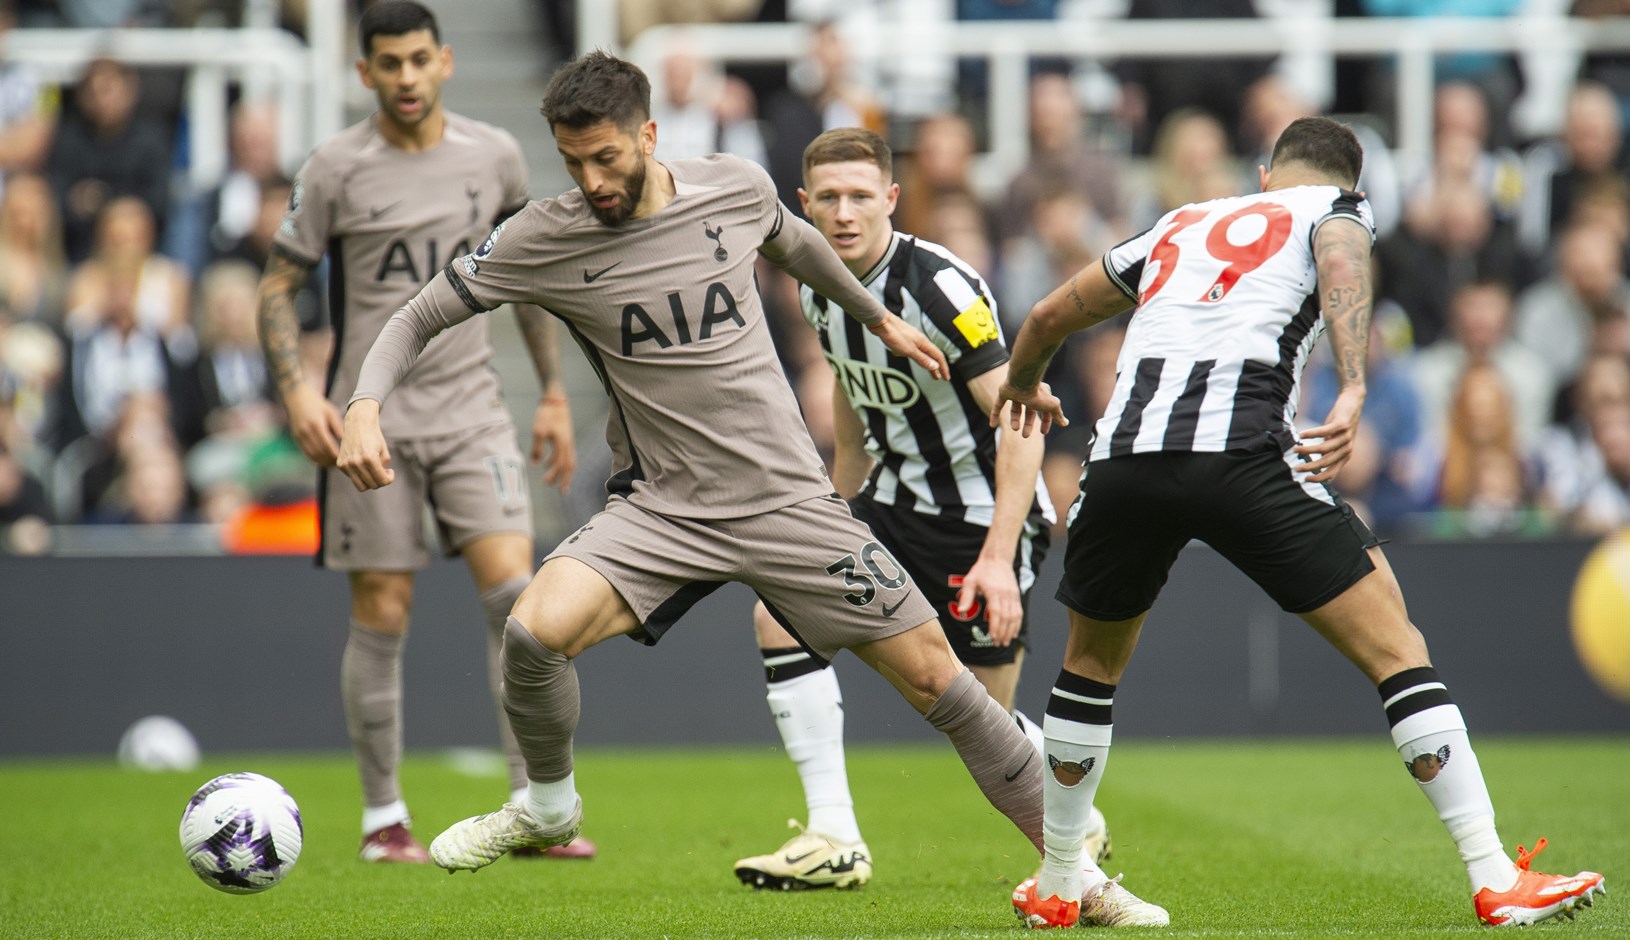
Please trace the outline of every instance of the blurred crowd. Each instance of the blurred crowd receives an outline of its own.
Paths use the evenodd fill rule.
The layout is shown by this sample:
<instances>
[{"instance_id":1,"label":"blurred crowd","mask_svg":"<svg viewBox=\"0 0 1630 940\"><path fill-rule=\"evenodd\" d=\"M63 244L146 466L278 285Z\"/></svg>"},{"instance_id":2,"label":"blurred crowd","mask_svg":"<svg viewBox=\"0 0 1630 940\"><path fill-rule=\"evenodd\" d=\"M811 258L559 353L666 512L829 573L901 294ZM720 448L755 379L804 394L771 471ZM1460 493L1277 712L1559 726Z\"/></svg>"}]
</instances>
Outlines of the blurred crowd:
<instances>
[{"instance_id":1,"label":"blurred crowd","mask_svg":"<svg viewBox=\"0 0 1630 940\"><path fill-rule=\"evenodd\" d=\"M284 433L255 337L256 282L290 194L271 105L241 100L231 107L229 172L207 192L185 186L179 79L99 58L69 88L52 88L0 54L0 551L49 551L53 523L213 523L232 534L310 496L314 477ZM1383 535L1453 538L1601 533L1630 523L1630 150L1630 54L1588 58L1573 81L1559 131L1526 140L1509 118L1524 75L1512 56L1457 54L1436 62L1432 159L1417 167L1395 157L1391 63L1342 61L1328 110L1353 123L1367 149L1362 187L1378 221L1369 395L1360 447L1336 486ZM956 63L942 96L909 95L911 76L855 64L855 15L880 4L787 0L621 0L623 40L656 23L803 19L815 24L808 53L785 68L733 67L704 58L680 34L665 51L653 101L661 159L725 150L762 162L795 210L803 145L826 128L863 124L896 145L900 230L949 247L991 282L1009 339L1033 303L1105 250L1185 203L1257 190L1256 170L1287 123L1318 108L1273 60L1032 61L1027 163L998 181L981 174L987 77L978 62ZM1123 324L1109 323L1071 339L1048 376L1073 423L1050 438L1045 473L1060 510L1072 499L1090 428L1112 387ZM831 379L788 279L766 264L760 278L777 341L818 443L829 447ZM164 26L181 16L230 18L234 3L0 3L0 25L78 25L79 7L121 10L119 22ZM1261 16L1252 0L1093 0L1113 15L1140 18ZM1068 13L1069 0L954 0L960 19L1054 19ZM1328 361L1316 353L1299 390L1299 425L1319 424L1337 391ZM1446 5L1428 0L1334 0L1337 15L1433 15ZM311 373L321 375L328 341L320 283L303 298ZM570 55L571 3L536 0L550 55ZM1630 0L1577 0L1575 16L1630 16ZM1466 15L1512 16L1521 0L1450 4Z\"/></svg>"}]
</instances>

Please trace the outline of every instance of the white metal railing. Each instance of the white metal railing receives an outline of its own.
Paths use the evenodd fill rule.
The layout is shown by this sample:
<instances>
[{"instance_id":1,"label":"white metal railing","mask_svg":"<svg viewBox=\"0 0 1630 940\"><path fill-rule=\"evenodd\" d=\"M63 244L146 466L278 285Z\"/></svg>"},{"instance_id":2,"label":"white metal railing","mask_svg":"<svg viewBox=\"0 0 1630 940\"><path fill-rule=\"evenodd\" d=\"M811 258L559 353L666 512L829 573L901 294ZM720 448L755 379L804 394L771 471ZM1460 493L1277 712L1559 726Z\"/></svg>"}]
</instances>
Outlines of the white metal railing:
<instances>
[{"instance_id":1,"label":"white metal railing","mask_svg":"<svg viewBox=\"0 0 1630 940\"><path fill-rule=\"evenodd\" d=\"M17 29L5 34L5 60L31 64L45 81L67 84L77 81L86 62L101 55L132 64L188 67L185 105L191 144L191 180L201 187L217 181L227 165L227 86L237 80L249 98L272 98L279 104L281 158L285 166L296 166L315 143L339 130L344 107L337 75L343 67L338 45L343 31L338 4L315 3L307 26L313 42L308 46L286 31L271 28L121 29L117 30Z\"/></svg>"},{"instance_id":2,"label":"white metal railing","mask_svg":"<svg viewBox=\"0 0 1630 940\"><path fill-rule=\"evenodd\" d=\"M1105 64L1124 57L1157 58L1300 55L1333 62L1335 56L1396 57L1398 81L1396 148L1400 156L1418 165L1431 154L1434 54L1491 51L1518 53L1530 74L1538 62L1552 79L1531 109L1530 129L1554 128L1560 121L1561 96L1567 91L1553 76L1569 77L1583 52L1630 51L1630 19L1585 20L1553 15L1526 15L1507 18L1334 18L1323 16L1292 16L1245 20L1128 20L992 22L883 23L852 38L850 56L863 65L906 55L986 59L991 67L988 106L991 151L982 158L981 173L1005 178L1024 164L1028 145L1027 75L1030 58L1061 57ZM810 26L801 23L664 26L645 30L626 51L658 84L665 49L682 34L684 42L700 55L728 62L792 61L804 57L809 47Z\"/></svg>"}]
</instances>

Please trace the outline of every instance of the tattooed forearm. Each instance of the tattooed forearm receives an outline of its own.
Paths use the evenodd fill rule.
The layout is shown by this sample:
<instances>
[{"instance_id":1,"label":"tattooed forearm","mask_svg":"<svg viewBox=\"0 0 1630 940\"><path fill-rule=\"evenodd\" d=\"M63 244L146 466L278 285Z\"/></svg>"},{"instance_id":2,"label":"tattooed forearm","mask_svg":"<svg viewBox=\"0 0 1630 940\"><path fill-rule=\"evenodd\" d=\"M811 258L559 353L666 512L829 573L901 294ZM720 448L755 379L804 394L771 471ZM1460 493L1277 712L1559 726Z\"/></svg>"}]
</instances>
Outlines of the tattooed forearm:
<instances>
[{"instance_id":1,"label":"tattooed forearm","mask_svg":"<svg viewBox=\"0 0 1630 940\"><path fill-rule=\"evenodd\" d=\"M1331 339L1339 383L1344 388L1364 385L1366 380L1368 340L1373 302L1370 277L1368 232L1355 223L1337 218L1318 229L1314 247L1324 316Z\"/></svg>"},{"instance_id":2,"label":"tattooed forearm","mask_svg":"<svg viewBox=\"0 0 1630 940\"><path fill-rule=\"evenodd\" d=\"M1028 357L1022 362L1015 360L1008 373L1008 383L1017 388L1026 389L1035 387L1041 380L1050 362L1062 344L1055 342L1041 347L1033 358Z\"/></svg>"},{"instance_id":3,"label":"tattooed forearm","mask_svg":"<svg viewBox=\"0 0 1630 940\"><path fill-rule=\"evenodd\" d=\"M269 373L280 395L286 396L304 381L299 345L300 329L295 307L295 296L309 274L309 267L283 254L274 252L261 279L258 291L258 307L257 320L261 345Z\"/></svg>"},{"instance_id":4,"label":"tattooed forearm","mask_svg":"<svg viewBox=\"0 0 1630 940\"><path fill-rule=\"evenodd\" d=\"M556 326L551 315L541 308L530 304L516 304L514 308L517 322L541 385L545 390L560 377L560 367L558 344L556 340Z\"/></svg>"}]
</instances>

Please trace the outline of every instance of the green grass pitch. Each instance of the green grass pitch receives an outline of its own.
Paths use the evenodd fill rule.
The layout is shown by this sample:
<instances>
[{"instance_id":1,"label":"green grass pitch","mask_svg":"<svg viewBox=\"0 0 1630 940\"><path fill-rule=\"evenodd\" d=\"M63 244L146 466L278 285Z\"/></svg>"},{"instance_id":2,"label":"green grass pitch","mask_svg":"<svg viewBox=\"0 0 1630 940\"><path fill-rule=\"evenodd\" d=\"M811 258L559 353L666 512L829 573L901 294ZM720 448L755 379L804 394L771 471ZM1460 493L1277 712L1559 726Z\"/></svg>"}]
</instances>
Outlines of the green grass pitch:
<instances>
[{"instance_id":1,"label":"green grass pitch","mask_svg":"<svg viewBox=\"0 0 1630 940\"><path fill-rule=\"evenodd\" d=\"M878 868L871 884L855 892L757 893L736 883L729 867L737 857L771 850L789 835L783 820L803 813L792 766L774 749L661 750L584 749L576 766L589 834L602 852L591 862L503 860L481 872L451 876L431 867L373 867L358 862L358 785L345 755L213 755L199 771L185 774L125 772L102 760L0 762L0 938L242 938L879 937L1018 937L1007 894L1037 863L1026 842L984 802L948 747L852 747L849 767L859 815ZM1129 888L1170 908L1174 926L1164 934L1188 937L1431 937L1479 932L1455 850L1383 738L1374 740L1133 742L1116 746L1101 799L1116 841L1110 872L1124 871ZM1515 738L1478 743L1508 848L1546 834L1553 843L1535 866L1550 871L1603 870L1613 894L1569 924L1545 924L1545 932L1630 938L1630 740ZM180 811L194 788L212 775L237 769L266 773L282 782L300 802L307 832L302 857L285 883L260 896L231 896L206 888L186 867L176 838ZM406 760L403 783L425 841L457 818L497 807L505 787L494 760L473 768L424 751Z\"/></svg>"}]
</instances>

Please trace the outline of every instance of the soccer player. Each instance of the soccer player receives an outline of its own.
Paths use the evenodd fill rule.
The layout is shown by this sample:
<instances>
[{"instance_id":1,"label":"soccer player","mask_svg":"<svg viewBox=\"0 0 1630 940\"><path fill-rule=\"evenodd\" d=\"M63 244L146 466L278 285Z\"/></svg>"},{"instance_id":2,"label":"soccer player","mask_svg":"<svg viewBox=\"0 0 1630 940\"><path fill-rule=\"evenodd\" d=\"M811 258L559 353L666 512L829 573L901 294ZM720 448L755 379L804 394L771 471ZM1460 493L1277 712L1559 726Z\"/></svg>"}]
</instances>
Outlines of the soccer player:
<instances>
[{"instance_id":1,"label":"soccer player","mask_svg":"<svg viewBox=\"0 0 1630 940\"><path fill-rule=\"evenodd\" d=\"M1070 926L1096 902L1098 888L1076 865L1083 829L1108 759L1113 698L1145 618L1179 552L1191 538L1205 541L1326 638L1376 685L1402 761L1447 828L1467 868L1477 918L1488 924L1528 924L1573 912L1604 885L1601 874L1545 875L1528 868L1545 841L1511 859L1502 849L1488 792L1462 718L1405 609L1400 588L1374 536L1329 485L1350 457L1364 401L1374 225L1364 196L1353 191L1364 154L1350 129L1324 117L1290 123L1273 148L1271 168L1259 168L1262 193L1183 206L1075 275L1034 307L1016 339L1009 374L990 419L1026 432L1065 423L1059 401L1039 378L1066 336L1136 306L1119 361L1116 389L1095 433L1071 519L1060 599L1070 610L1070 634L1062 669L1046 708L1045 859L1040 875L1015 889L1012 904L1032 927ZM1292 425L1299 376L1315 340L1328 329L1342 390L1323 423L1297 436Z\"/></svg>"},{"instance_id":2,"label":"soccer player","mask_svg":"<svg viewBox=\"0 0 1630 940\"><path fill-rule=\"evenodd\" d=\"M806 286L801 291L802 307L836 376L834 489L904 567L934 608L957 656L1040 748L1041 729L1013 707L1028 631L1028 592L1047 547L1054 510L1040 477L1042 439L994 431L986 420L1006 371L1007 357L991 292L978 273L941 246L895 231L890 220L899 194L889 144L865 128L841 128L822 133L804 150L800 202L806 216L878 303L923 331L950 362L951 382L935 382L891 353L831 301ZM755 633L765 666L769 705L787 753L797 766L808 808L808 826L774 852L737 861L733 869L744 883L762 888L851 887L866 883L872 872L871 854L861 837L845 772L841 695L834 671L810 654L759 603L754 610ZM1098 859L1108 839L1100 817L1089 837L1089 856Z\"/></svg>"},{"instance_id":3,"label":"soccer player","mask_svg":"<svg viewBox=\"0 0 1630 940\"><path fill-rule=\"evenodd\" d=\"M362 860L381 862L426 862L429 856L412 835L397 773L401 747L401 664L416 570L429 561L422 516L428 502L447 548L463 556L477 587L487 629L491 685L496 700L504 621L533 570L532 518L524 466L490 361L491 350L485 321L463 324L440 339L405 380L383 427L396 448L403 483L389 492L359 493L334 468L342 428L337 406L350 398L363 358L384 323L446 260L468 252L500 220L527 202L526 168L518 145L508 133L443 109L439 88L452 71L452 50L440 44L435 17L416 2L372 4L359 20L361 81L378 97L379 111L318 147L301 170L259 290L259 324L265 357L288 412L291 432L307 456L320 466L321 566L349 573L352 621L340 672L342 699L364 793ZM516 308L523 334L545 391L534 416L533 462L548 454L547 480L567 486L576 457L570 415L559 379L551 322L541 310ZM329 257L335 345L328 366L327 399L302 374L294 296L325 253ZM525 787L524 764L500 714L513 791ZM593 856L591 843L555 849L572 857Z\"/></svg>"},{"instance_id":4,"label":"soccer player","mask_svg":"<svg viewBox=\"0 0 1630 940\"><path fill-rule=\"evenodd\" d=\"M511 613L504 648L504 702L528 765L526 799L453 825L431 844L432 860L447 869L478 869L518 846L563 844L579 830L583 809L573 780L572 741L581 703L573 657L603 640L624 634L654 644L692 604L728 580L748 584L822 662L846 647L882 674L953 744L985 796L1040 849L1040 760L1021 730L954 655L930 607L901 566L835 494L777 362L752 274L759 253L837 304L890 350L940 379L948 373L943 354L918 330L876 302L811 226L783 210L767 172L727 154L664 164L655 160L649 83L638 67L597 51L562 66L546 90L542 109L576 189L554 200L534 201L468 256L456 259L387 324L369 354L346 416L339 465L362 490L387 485L395 475L379 422L383 401L435 335L501 302L534 301L562 318L597 370L613 402L607 433L616 460L606 508L551 552Z\"/></svg>"}]
</instances>

